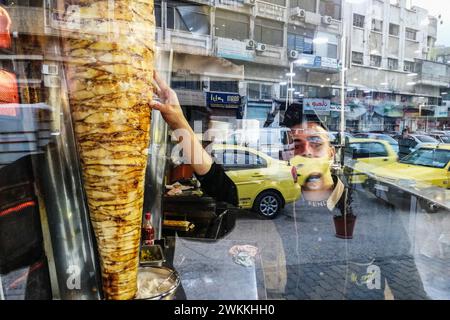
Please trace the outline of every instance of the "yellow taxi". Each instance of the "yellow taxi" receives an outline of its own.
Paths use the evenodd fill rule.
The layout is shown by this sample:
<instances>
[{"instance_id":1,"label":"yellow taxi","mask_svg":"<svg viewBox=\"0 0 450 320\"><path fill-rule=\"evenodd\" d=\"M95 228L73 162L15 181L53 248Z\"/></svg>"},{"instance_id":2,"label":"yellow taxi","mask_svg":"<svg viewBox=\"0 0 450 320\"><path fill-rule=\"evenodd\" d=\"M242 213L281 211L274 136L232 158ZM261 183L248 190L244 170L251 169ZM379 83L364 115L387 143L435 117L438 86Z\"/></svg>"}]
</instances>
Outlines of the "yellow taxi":
<instances>
[{"instance_id":1,"label":"yellow taxi","mask_svg":"<svg viewBox=\"0 0 450 320\"><path fill-rule=\"evenodd\" d=\"M272 219L276 217L285 204L296 201L300 196L301 193L299 184L297 182L297 172L295 167L291 166L288 162L279 160L272 158L265 154L254 149L237 145L216 144L212 146L212 150L211 154L217 163L222 164L227 174L237 187L239 202L239 207L243 209L250 209L265 218Z\"/></svg>"},{"instance_id":2,"label":"yellow taxi","mask_svg":"<svg viewBox=\"0 0 450 320\"><path fill-rule=\"evenodd\" d=\"M409 201L411 193L418 193L425 196L417 198L421 208L425 209L429 213L434 213L440 211L442 207L438 204L440 196L437 190L446 190L450 189L450 144L443 144L437 145L433 144L427 145L425 144L398 162L376 169L370 171L371 177L369 187L376 197L392 203L402 203L405 201ZM433 196L430 197L430 191Z\"/></svg>"},{"instance_id":3,"label":"yellow taxi","mask_svg":"<svg viewBox=\"0 0 450 320\"><path fill-rule=\"evenodd\" d=\"M376 178L380 180L385 180L400 186L407 187L424 188L433 186L450 189L450 144L442 144L438 145L432 144L429 145L425 144L418 149L396 163L372 170L370 173Z\"/></svg>"},{"instance_id":4,"label":"yellow taxi","mask_svg":"<svg viewBox=\"0 0 450 320\"><path fill-rule=\"evenodd\" d=\"M398 155L389 142L383 140L373 139L358 139L351 139L347 142L344 153L344 172L349 179L349 183L356 184L364 184L368 178L367 173L374 169L397 163L398 159Z\"/></svg>"}]
</instances>

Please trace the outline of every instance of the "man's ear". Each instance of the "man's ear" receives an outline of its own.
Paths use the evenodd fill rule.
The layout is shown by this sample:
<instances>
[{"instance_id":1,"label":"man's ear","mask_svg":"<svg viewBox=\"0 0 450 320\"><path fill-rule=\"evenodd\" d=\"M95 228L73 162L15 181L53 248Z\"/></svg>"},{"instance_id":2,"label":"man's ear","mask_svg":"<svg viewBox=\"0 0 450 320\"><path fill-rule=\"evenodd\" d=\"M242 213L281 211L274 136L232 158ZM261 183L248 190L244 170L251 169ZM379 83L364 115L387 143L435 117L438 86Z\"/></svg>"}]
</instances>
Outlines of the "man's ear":
<instances>
[{"instance_id":1,"label":"man's ear","mask_svg":"<svg viewBox=\"0 0 450 320\"><path fill-rule=\"evenodd\" d=\"M330 159L334 159L336 152L335 147L333 146L331 146L329 147Z\"/></svg>"}]
</instances>

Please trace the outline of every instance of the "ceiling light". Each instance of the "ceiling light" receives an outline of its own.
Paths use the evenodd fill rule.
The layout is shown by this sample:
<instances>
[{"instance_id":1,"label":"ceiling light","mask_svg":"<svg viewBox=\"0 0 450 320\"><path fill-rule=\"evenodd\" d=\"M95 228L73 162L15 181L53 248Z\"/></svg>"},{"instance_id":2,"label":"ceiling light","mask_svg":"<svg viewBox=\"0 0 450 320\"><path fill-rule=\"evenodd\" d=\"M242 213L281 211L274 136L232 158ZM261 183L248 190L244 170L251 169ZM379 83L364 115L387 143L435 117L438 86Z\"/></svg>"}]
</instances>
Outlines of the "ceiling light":
<instances>
[{"instance_id":1,"label":"ceiling light","mask_svg":"<svg viewBox=\"0 0 450 320\"><path fill-rule=\"evenodd\" d=\"M410 77L414 77L418 75L417 73L410 73L406 76Z\"/></svg>"},{"instance_id":2,"label":"ceiling light","mask_svg":"<svg viewBox=\"0 0 450 320\"><path fill-rule=\"evenodd\" d=\"M281 82L279 83L282 87L283 86L287 85L287 82Z\"/></svg>"},{"instance_id":3,"label":"ceiling light","mask_svg":"<svg viewBox=\"0 0 450 320\"><path fill-rule=\"evenodd\" d=\"M290 77L294 77L296 74L292 72L293 73L286 73L286 76Z\"/></svg>"}]
</instances>

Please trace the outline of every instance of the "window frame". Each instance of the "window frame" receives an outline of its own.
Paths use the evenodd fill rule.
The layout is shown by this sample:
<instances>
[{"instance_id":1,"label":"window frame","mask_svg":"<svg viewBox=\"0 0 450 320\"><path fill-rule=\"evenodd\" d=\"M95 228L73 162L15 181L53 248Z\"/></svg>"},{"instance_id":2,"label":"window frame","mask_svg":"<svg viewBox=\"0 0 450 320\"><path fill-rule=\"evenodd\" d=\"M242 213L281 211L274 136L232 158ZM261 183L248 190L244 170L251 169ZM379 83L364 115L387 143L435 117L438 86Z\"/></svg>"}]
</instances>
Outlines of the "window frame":
<instances>
[{"instance_id":1,"label":"window frame","mask_svg":"<svg viewBox=\"0 0 450 320\"><path fill-rule=\"evenodd\" d=\"M356 51L352 51L352 64L363 65L364 63L364 54L361 52ZM355 57L356 55L361 56L361 62L355 62Z\"/></svg>"},{"instance_id":2,"label":"window frame","mask_svg":"<svg viewBox=\"0 0 450 320\"><path fill-rule=\"evenodd\" d=\"M364 29L365 25L365 18L367 18L363 15L358 14L354 13L353 16L353 24L352 22L353 27L361 28Z\"/></svg>"}]
</instances>

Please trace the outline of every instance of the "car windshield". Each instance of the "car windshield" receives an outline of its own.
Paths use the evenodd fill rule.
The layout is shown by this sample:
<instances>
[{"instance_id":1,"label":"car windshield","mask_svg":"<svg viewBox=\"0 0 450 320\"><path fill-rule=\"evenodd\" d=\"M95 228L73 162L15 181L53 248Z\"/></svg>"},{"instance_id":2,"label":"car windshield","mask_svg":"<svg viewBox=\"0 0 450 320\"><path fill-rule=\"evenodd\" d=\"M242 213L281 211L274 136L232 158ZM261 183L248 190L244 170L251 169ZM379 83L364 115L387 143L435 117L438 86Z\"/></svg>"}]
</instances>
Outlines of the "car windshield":
<instances>
[{"instance_id":1,"label":"car windshield","mask_svg":"<svg viewBox=\"0 0 450 320\"><path fill-rule=\"evenodd\" d=\"M438 143L438 141L434 138L429 136L421 135L420 136L416 136L416 137L420 142L431 143Z\"/></svg>"},{"instance_id":2,"label":"car windshield","mask_svg":"<svg viewBox=\"0 0 450 320\"><path fill-rule=\"evenodd\" d=\"M412 153L401 160L400 161L401 163L415 165L430 167L437 168L443 168L447 165L450 160L450 150L436 149L428 149L422 148Z\"/></svg>"},{"instance_id":3,"label":"car windshield","mask_svg":"<svg viewBox=\"0 0 450 320\"><path fill-rule=\"evenodd\" d=\"M377 139L386 141L390 144L392 144L397 145L398 143L397 141L388 135L383 134L379 134L381 135L376 136Z\"/></svg>"},{"instance_id":4,"label":"car windshield","mask_svg":"<svg viewBox=\"0 0 450 320\"><path fill-rule=\"evenodd\" d=\"M441 140L445 143L450 143L450 136L441 136Z\"/></svg>"}]
</instances>

